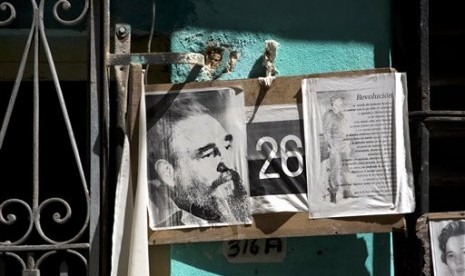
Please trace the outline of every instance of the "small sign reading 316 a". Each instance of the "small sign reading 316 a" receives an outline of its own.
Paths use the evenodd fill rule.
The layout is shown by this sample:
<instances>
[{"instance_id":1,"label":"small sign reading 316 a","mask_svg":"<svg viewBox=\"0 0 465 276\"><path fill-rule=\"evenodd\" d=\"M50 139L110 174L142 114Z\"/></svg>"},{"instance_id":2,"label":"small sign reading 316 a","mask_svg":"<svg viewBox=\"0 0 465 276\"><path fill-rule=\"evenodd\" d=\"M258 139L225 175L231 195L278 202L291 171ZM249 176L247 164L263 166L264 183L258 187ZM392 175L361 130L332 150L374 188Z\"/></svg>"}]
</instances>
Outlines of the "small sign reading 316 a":
<instances>
[{"instance_id":1,"label":"small sign reading 316 a","mask_svg":"<svg viewBox=\"0 0 465 276\"><path fill-rule=\"evenodd\" d=\"M223 243L223 253L227 260L232 263L252 263L275 262L282 262L286 255L286 239L282 238L268 238L266 239L238 240L227 241Z\"/></svg>"}]
</instances>

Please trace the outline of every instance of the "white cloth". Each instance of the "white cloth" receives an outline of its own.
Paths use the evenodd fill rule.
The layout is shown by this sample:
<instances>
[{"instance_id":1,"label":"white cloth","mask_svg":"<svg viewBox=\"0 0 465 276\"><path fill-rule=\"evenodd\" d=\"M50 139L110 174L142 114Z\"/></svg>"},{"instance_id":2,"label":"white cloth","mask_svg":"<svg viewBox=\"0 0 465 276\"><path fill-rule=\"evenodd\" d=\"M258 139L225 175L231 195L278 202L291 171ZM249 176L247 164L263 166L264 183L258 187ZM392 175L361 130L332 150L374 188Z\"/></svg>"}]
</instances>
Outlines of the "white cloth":
<instances>
[{"instance_id":1,"label":"white cloth","mask_svg":"<svg viewBox=\"0 0 465 276\"><path fill-rule=\"evenodd\" d=\"M144 138L139 144L139 171L137 177L137 187L134 195L133 190L132 177L130 167L131 162L130 158L131 156L128 138L125 136L121 165L117 185L115 199L115 207L112 242L111 276L147 276L150 274L149 267L149 261L147 227L147 199L146 164L146 146ZM145 108L144 97L141 96L139 125L140 137L145 137ZM143 82L143 73L140 81ZM132 156L136 156L133 152Z\"/></svg>"}]
</instances>

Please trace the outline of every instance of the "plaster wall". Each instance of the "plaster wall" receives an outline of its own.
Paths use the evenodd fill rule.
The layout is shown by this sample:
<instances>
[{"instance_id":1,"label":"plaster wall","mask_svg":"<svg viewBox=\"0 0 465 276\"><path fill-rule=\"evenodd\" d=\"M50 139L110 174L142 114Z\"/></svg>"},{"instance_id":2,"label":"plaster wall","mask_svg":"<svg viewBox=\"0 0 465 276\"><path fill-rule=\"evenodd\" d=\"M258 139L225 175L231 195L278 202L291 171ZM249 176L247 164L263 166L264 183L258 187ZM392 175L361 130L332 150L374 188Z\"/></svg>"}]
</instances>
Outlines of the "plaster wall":
<instances>
[{"instance_id":1,"label":"plaster wall","mask_svg":"<svg viewBox=\"0 0 465 276\"><path fill-rule=\"evenodd\" d=\"M202 73L192 76L189 66L173 66L171 70L171 82L254 78L266 75L262 62L265 40L274 38L279 44L276 66L280 76L336 71L366 69L390 66L391 32L389 0L352 0L297 0L279 1L257 0L158 0L157 5L156 32L171 36L171 51L206 53L208 47L219 47L223 53L220 66L210 74ZM390 234L368 234L297 238L287 238L287 257L282 263L260 264L229 264L223 256L221 242L171 245L171 275L393 275L392 238ZM146 32L150 27L146 20L139 20L144 16L150 19L150 4L124 6L117 1L114 14L138 14L137 18L131 17L129 22L135 32ZM238 55L237 63L228 73L224 70L232 52Z\"/></svg>"}]
</instances>

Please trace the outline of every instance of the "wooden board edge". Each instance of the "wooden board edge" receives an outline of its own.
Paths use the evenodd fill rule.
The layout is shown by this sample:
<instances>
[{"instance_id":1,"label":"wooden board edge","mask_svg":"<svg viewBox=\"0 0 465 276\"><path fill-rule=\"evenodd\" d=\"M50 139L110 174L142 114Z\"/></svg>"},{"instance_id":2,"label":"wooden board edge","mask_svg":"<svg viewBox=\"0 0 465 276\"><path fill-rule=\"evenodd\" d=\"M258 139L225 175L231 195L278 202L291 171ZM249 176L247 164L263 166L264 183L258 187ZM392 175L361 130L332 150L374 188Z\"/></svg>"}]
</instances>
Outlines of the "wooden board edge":
<instances>
[{"instance_id":1,"label":"wooden board edge","mask_svg":"<svg viewBox=\"0 0 465 276\"><path fill-rule=\"evenodd\" d=\"M187 89L200 88L216 86L227 86L236 84L241 83L252 83L260 86L258 78L253 79L247 79L225 80L217 80L205 82L173 83L156 84L152 84L146 85L146 91L165 91ZM393 68L388 67L386 68L369 69L361 70L343 71L322 73L308 74L303 75L287 76L278 76L272 84L271 88L273 88L273 84L281 82L294 81L299 81L299 85L302 79L309 78L316 78L343 77L360 76L364 75L380 73L387 73L398 72Z\"/></svg>"},{"instance_id":2,"label":"wooden board edge","mask_svg":"<svg viewBox=\"0 0 465 276\"><path fill-rule=\"evenodd\" d=\"M433 220L438 220L457 219L465 219L465 211L456 211L452 212L440 212L428 213L423 216L426 216L428 221Z\"/></svg>"},{"instance_id":3,"label":"wooden board edge","mask_svg":"<svg viewBox=\"0 0 465 276\"><path fill-rule=\"evenodd\" d=\"M308 213L274 213L276 214L255 215L253 224L248 226L244 225L217 227L169 230L149 231L149 244L154 245L178 243L186 243L249 239L293 237L354 234L359 233L382 233L391 232L395 230L405 230L405 220L403 214L359 217L351 217L324 219L316 219L312 220L308 218Z\"/></svg>"}]
</instances>

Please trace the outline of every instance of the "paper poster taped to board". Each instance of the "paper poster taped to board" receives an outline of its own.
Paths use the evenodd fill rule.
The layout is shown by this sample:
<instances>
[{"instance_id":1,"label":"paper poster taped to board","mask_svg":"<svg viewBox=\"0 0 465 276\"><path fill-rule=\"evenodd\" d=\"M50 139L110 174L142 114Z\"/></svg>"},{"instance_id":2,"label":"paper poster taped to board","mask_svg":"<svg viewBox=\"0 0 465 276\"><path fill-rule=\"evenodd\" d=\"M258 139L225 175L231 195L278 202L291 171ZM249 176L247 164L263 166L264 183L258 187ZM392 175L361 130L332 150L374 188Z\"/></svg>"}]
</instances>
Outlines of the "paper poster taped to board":
<instances>
[{"instance_id":1,"label":"paper poster taped to board","mask_svg":"<svg viewBox=\"0 0 465 276\"><path fill-rule=\"evenodd\" d=\"M450 275L452 276L465 275L465 220L451 220L431 221L429 222L430 230L430 235L432 258L433 267L434 271L434 275Z\"/></svg>"},{"instance_id":2,"label":"paper poster taped to board","mask_svg":"<svg viewBox=\"0 0 465 276\"><path fill-rule=\"evenodd\" d=\"M263 105L258 108L251 106L246 107L249 173L251 198L250 199L252 213L257 214L281 212L308 212L306 187L305 161L303 139L303 121L301 105L294 104Z\"/></svg>"},{"instance_id":3,"label":"paper poster taped to board","mask_svg":"<svg viewBox=\"0 0 465 276\"><path fill-rule=\"evenodd\" d=\"M246 136L244 102L244 94L228 88L212 88L210 89L173 91L168 92L147 92L145 97L147 126L147 171L149 194L149 208L150 228L155 229L166 229L245 224L251 224L249 202L249 188L246 153Z\"/></svg>"},{"instance_id":4,"label":"paper poster taped to board","mask_svg":"<svg viewBox=\"0 0 465 276\"><path fill-rule=\"evenodd\" d=\"M309 212L311 218L355 216L406 213L414 211L414 202L413 182L409 140L406 79L404 74L396 73L384 73L353 77L321 78L309 78L302 81L304 126L307 168Z\"/></svg>"}]
</instances>

